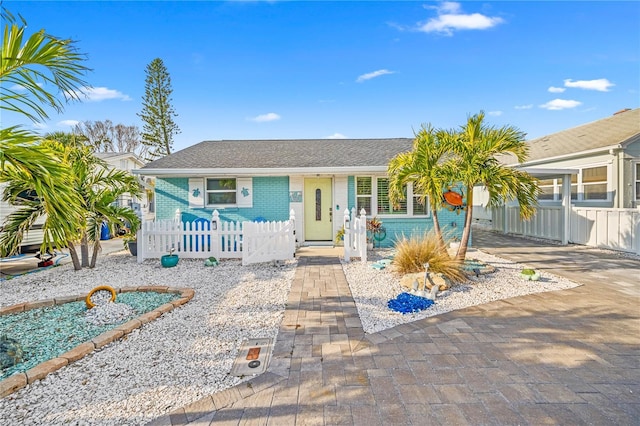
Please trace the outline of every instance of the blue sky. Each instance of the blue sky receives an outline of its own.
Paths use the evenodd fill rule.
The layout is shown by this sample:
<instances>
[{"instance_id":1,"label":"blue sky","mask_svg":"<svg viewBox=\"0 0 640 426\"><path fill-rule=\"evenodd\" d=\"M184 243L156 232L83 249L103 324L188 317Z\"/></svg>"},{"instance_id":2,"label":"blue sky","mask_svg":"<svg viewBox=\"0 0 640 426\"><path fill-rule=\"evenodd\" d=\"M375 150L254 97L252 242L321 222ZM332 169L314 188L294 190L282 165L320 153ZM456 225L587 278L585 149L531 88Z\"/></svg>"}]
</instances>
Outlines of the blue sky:
<instances>
[{"instance_id":1,"label":"blue sky","mask_svg":"<svg viewBox=\"0 0 640 426\"><path fill-rule=\"evenodd\" d=\"M485 110L489 125L515 125L531 139L609 116L620 109L640 107L640 2L509 1L423 2L374 1L298 2L284 1L106 2L3 1L13 15L21 14L33 32L43 28L52 35L76 40L78 49L89 57L86 65L94 70L85 77L91 86L83 103L70 103L62 114L52 113L49 121L35 124L3 111L2 126L21 124L41 132L68 131L75 122L106 120L143 128L137 114L141 109L146 67L155 57L163 59L172 80L174 106L181 133L174 137L174 151L205 140L234 139L411 137L423 122L448 129L464 124L468 115Z\"/></svg>"}]
</instances>

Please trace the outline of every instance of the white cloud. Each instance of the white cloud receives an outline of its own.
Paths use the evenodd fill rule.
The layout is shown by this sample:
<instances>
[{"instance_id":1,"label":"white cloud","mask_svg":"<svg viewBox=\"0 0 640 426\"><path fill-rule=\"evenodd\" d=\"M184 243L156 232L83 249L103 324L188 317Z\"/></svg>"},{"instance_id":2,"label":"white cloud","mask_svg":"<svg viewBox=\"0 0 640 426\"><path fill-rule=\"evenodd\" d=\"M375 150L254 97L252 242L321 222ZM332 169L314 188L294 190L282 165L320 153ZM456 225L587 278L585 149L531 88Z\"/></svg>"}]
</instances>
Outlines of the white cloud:
<instances>
[{"instance_id":1,"label":"white cloud","mask_svg":"<svg viewBox=\"0 0 640 426\"><path fill-rule=\"evenodd\" d=\"M76 120L63 120L57 123L58 126L65 126L72 127L80 123Z\"/></svg>"},{"instance_id":2,"label":"white cloud","mask_svg":"<svg viewBox=\"0 0 640 426\"><path fill-rule=\"evenodd\" d=\"M586 80L574 81L571 79L565 79L564 82L565 87L578 88L586 90L594 90L598 91L605 92L609 91L609 88L615 85L608 80L603 78L604 79Z\"/></svg>"},{"instance_id":3,"label":"white cloud","mask_svg":"<svg viewBox=\"0 0 640 426\"><path fill-rule=\"evenodd\" d=\"M565 92L566 89L561 87L556 87L552 86L548 88L548 92L553 93L561 93Z\"/></svg>"},{"instance_id":4,"label":"white cloud","mask_svg":"<svg viewBox=\"0 0 640 426\"><path fill-rule=\"evenodd\" d=\"M100 102L106 100L114 99L118 99L122 101L131 101L132 99L127 95L122 93L122 92L104 87L84 87L79 90L75 91L75 95L84 100L91 102Z\"/></svg>"},{"instance_id":5,"label":"white cloud","mask_svg":"<svg viewBox=\"0 0 640 426\"><path fill-rule=\"evenodd\" d=\"M503 111L490 111L489 110L488 115L493 116L501 116L503 113Z\"/></svg>"},{"instance_id":6,"label":"white cloud","mask_svg":"<svg viewBox=\"0 0 640 426\"><path fill-rule=\"evenodd\" d=\"M356 82L360 83L380 76L390 74L394 74L395 72L387 70L388 69L383 69L372 72L364 74L359 76L356 80Z\"/></svg>"},{"instance_id":7,"label":"white cloud","mask_svg":"<svg viewBox=\"0 0 640 426\"><path fill-rule=\"evenodd\" d=\"M255 122L267 122L279 120L281 116L275 113L271 112L270 113L259 115L255 117L251 118L247 119Z\"/></svg>"},{"instance_id":8,"label":"white cloud","mask_svg":"<svg viewBox=\"0 0 640 426\"><path fill-rule=\"evenodd\" d=\"M525 105L518 105L514 107L517 110L524 110L533 108L533 106L532 104L529 104Z\"/></svg>"},{"instance_id":9,"label":"white cloud","mask_svg":"<svg viewBox=\"0 0 640 426\"><path fill-rule=\"evenodd\" d=\"M558 110L569 109L574 108L582 104L581 102L573 100L554 99L554 100L548 102L544 104L540 105L540 108L551 110Z\"/></svg>"},{"instance_id":10,"label":"white cloud","mask_svg":"<svg viewBox=\"0 0 640 426\"><path fill-rule=\"evenodd\" d=\"M326 139L346 139L346 136L340 133L333 133L335 134L326 137Z\"/></svg>"},{"instance_id":11,"label":"white cloud","mask_svg":"<svg viewBox=\"0 0 640 426\"><path fill-rule=\"evenodd\" d=\"M429 20L425 23L418 23L418 30L424 32L438 32L448 35L452 35L455 30L482 30L491 28L504 22L503 18L497 17L490 17L479 13L465 14L461 12L460 4L456 2L443 2L438 6L429 8L436 9L438 16Z\"/></svg>"}]
</instances>

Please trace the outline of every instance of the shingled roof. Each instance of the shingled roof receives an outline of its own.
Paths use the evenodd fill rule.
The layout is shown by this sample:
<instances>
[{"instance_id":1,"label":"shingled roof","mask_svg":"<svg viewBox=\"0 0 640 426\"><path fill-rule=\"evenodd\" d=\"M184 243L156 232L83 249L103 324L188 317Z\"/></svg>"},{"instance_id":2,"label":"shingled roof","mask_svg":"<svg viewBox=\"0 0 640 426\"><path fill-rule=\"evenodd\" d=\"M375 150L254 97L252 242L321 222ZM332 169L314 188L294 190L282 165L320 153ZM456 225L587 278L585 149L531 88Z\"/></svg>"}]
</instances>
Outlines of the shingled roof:
<instances>
[{"instance_id":1,"label":"shingled roof","mask_svg":"<svg viewBox=\"0 0 640 426\"><path fill-rule=\"evenodd\" d=\"M541 160L564 156L581 152L615 147L640 139L640 109L621 111L609 117L552 134L528 141L530 148L529 157L527 163L537 162Z\"/></svg>"},{"instance_id":2,"label":"shingled roof","mask_svg":"<svg viewBox=\"0 0 640 426\"><path fill-rule=\"evenodd\" d=\"M392 139L310 139L288 140L233 140L205 141L149 163L142 170L148 174L153 174L154 170L193 169L209 170L242 169L296 169L305 168L309 169L379 167L385 168L390 160L399 153L412 150L413 138L394 138Z\"/></svg>"}]
</instances>

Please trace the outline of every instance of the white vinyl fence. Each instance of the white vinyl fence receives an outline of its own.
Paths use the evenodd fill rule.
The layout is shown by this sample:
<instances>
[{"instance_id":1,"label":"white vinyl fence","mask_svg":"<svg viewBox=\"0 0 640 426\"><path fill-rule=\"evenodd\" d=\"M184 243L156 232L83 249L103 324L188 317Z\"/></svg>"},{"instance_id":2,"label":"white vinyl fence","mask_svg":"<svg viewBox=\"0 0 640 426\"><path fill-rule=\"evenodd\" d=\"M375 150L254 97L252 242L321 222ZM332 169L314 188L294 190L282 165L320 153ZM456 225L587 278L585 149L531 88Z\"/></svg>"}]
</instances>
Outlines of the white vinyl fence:
<instances>
[{"instance_id":1,"label":"white vinyl fence","mask_svg":"<svg viewBox=\"0 0 640 426\"><path fill-rule=\"evenodd\" d=\"M640 254L640 209L632 209L583 207L572 206L569 218L569 242L578 244ZM492 225L493 229L513 234L562 241L563 225L562 207L557 206L549 207L538 207L536 215L529 221L522 221L519 216L519 208L515 206L502 209L493 209L492 214Z\"/></svg>"},{"instance_id":2,"label":"white vinyl fence","mask_svg":"<svg viewBox=\"0 0 640 426\"><path fill-rule=\"evenodd\" d=\"M344 212L343 222L344 230L344 257L345 261L349 262L351 257L360 257L362 263L367 263L367 226L366 211L362 208L359 218L356 214L355 206L350 213L348 207Z\"/></svg>"},{"instance_id":3,"label":"white vinyl fence","mask_svg":"<svg viewBox=\"0 0 640 426\"><path fill-rule=\"evenodd\" d=\"M260 262L279 260L292 259L295 253L295 218L293 210L288 221L270 222L228 222L220 220L218 211L214 210L211 220L199 219L192 222L184 222L180 220L181 215L178 209L175 219L143 223L137 235L138 245L138 262L163 256L171 251L183 258L205 258L214 257L218 259L238 258L243 260L243 265Z\"/></svg>"}]
</instances>

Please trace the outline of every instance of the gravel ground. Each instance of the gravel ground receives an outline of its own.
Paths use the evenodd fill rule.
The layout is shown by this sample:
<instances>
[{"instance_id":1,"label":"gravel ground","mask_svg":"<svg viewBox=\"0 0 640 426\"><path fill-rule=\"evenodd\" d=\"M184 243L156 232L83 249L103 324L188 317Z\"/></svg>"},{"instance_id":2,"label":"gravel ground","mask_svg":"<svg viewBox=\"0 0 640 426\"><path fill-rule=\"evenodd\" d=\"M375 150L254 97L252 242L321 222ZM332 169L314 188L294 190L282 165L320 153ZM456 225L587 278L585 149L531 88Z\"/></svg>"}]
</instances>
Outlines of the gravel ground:
<instances>
[{"instance_id":1,"label":"gravel ground","mask_svg":"<svg viewBox=\"0 0 640 426\"><path fill-rule=\"evenodd\" d=\"M296 261L287 262L281 267L265 264L242 267L239 261L224 261L217 268L204 267L201 260L183 260L174 268L161 268L157 260L138 264L125 251L101 257L95 270L73 271L69 265L0 282L1 306L64 295L85 294L95 286L105 284L117 287L140 285L164 285L195 288L195 296L190 302L133 332L124 340L115 342L5 398L0 399L0 416L3 424L38 425L141 425L210 394L238 384L243 380L228 375L243 340L251 338L276 337L295 270ZM365 331L371 333L407 322L469 306L530 293L575 287L576 283L547 274L537 283L524 282L518 275L523 266L476 251L470 252L469 258L473 257L496 266L498 271L463 285L458 285L437 297L435 305L420 313L403 315L387 309L387 301L405 290L399 286L399 278L389 270L378 271L370 267L371 262L386 256L390 252L376 251L366 266L358 262L343 264Z\"/></svg>"},{"instance_id":2,"label":"gravel ground","mask_svg":"<svg viewBox=\"0 0 640 426\"><path fill-rule=\"evenodd\" d=\"M520 276L520 272L525 266L475 250L468 251L467 259L477 259L496 267L496 272L480 275L467 283L454 285L448 290L437 295L434 305L421 312L404 314L387 309L387 301L408 290L400 285L400 277L390 269L377 270L371 267L371 263L391 255L391 251L378 250L369 258L370 262L363 264L359 262L343 263L343 268L354 298L365 333L373 333L405 323L467 307L486 303L492 301L541 292L571 288L580 285L572 281L546 273L542 275L540 281L525 281Z\"/></svg>"}]
</instances>

